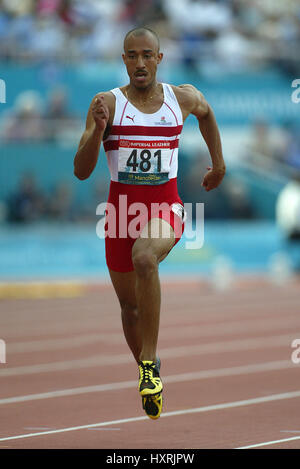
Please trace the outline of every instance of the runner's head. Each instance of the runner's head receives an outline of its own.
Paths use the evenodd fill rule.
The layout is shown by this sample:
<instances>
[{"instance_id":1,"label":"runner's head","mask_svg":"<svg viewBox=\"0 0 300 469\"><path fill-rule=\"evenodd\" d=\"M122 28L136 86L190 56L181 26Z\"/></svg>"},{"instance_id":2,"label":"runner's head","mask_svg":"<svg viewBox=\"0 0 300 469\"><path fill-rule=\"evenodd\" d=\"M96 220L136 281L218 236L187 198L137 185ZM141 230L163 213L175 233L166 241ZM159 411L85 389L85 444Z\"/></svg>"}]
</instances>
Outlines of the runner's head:
<instances>
[{"instance_id":1,"label":"runner's head","mask_svg":"<svg viewBox=\"0 0 300 469\"><path fill-rule=\"evenodd\" d=\"M135 28L127 33L124 40L124 53L122 54L123 60L126 66L130 81L136 88L145 89L155 81L156 77L157 66L161 62L163 55L160 50L159 38L155 32L147 28L142 27L140 28Z\"/></svg>"}]
</instances>

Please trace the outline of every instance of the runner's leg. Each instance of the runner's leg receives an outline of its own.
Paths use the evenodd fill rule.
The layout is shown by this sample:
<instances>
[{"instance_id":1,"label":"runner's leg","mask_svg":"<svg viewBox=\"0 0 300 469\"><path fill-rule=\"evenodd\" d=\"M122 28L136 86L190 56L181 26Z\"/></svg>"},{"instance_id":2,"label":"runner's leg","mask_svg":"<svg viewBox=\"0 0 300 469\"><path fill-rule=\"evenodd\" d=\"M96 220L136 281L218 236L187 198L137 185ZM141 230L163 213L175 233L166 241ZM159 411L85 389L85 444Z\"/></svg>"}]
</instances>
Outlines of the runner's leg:
<instances>
[{"instance_id":1,"label":"runner's leg","mask_svg":"<svg viewBox=\"0 0 300 469\"><path fill-rule=\"evenodd\" d=\"M142 339L140 329L140 325L135 292L136 276L135 271L123 273L124 272L117 272L109 269L110 276L121 306L121 315L124 334L128 345L133 354L134 358L138 363L142 345Z\"/></svg>"},{"instance_id":2,"label":"runner's leg","mask_svg":"<svg viewBox=\"0 0 300 469\"><path fill-rule=\"evenodd\" d=\"M148 360L155 361L159 327L161 298L160 283L158 271L158 265L167 255L175 243L175 237L173 229L168 222L160 218L152 218L144 229L140 236L135 242L132 249L132 259L136 275L135 289L136 299L136 303L140 320L139 324L142 337L142 345L139 358L140 361Z\"/></svg>"}]
</instances>

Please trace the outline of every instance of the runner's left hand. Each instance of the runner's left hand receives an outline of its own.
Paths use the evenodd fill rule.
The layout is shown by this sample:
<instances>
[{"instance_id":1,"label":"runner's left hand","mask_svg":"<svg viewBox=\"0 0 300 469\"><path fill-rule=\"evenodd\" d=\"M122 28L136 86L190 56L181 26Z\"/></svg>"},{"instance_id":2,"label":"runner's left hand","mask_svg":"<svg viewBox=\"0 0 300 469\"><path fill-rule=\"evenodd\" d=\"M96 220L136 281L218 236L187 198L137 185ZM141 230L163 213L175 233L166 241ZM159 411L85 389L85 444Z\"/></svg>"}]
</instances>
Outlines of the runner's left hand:
<instances>
[{"instance_id":1,"label":"runner's left hand","mask_svg":"<svg viewBox=\"0 0 300 469\"><path fill-rule=\"evenodd\" d=\"M203 179L203 181L201 185L205 188L206 191L209 191L218 187L221 183L225 174L225 169L220 169L209 167L207 167L208 172L206 174Z\"/></svg>"}]
</instances>

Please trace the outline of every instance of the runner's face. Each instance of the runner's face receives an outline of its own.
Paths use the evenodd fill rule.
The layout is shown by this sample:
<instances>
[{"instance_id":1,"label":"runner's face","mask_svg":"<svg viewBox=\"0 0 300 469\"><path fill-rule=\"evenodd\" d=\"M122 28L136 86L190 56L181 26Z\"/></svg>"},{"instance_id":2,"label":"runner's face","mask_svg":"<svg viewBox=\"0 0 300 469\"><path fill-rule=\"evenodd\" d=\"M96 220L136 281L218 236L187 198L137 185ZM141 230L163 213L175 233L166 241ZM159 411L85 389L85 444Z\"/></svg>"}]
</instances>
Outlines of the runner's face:
<instances>
[{"instance_id":1,"label":"runner's face","mask_svg":"<svg viewBox=\"0 0 300 469\"><path fill-rule=\"evenodd\" d=\"M126 41L124 49L123 60L126 66L130 81L131 84L140 89L145 89L154 82L156 76L157 66L162 59L163 54L159 52L157 43L154 37L150 34L146 34L141 36L130 35Z\"/></svg>"}]
</instances>

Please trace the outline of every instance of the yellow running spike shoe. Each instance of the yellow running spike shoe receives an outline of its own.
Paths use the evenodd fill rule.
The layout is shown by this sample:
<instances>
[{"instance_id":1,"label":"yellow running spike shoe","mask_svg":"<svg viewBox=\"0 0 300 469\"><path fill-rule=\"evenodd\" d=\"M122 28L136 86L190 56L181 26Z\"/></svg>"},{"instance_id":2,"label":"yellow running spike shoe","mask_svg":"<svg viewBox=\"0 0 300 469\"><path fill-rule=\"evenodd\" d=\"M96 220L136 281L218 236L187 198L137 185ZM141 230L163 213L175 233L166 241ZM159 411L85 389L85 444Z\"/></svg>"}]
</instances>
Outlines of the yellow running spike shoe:
<instances>
[{"instance_id":1,"label":"yellow running spike shoe","mask_svg":"<svg viewBox=\"0 0 300 469\"><path fill-rule=\"evenodd\" d=\"M156 361L143 361L139 362L139 392L142 397L145 397L151 395L157 394L161 392L163 388L162 382L160 378L159 372L160 368L160 361L159 359Z\"/></svg>"},{"instance_id":2,"label":"yellow running spike shoe","mask_svg":"<svg viewBox=\"0 0 300 469\"><path fill-rule=\"evenodd\" d=\"M143 408L150 419L158 419L160 416L162 410L163 402L162 392L155 395L151 395L146 397L142 397L142 402Z\"/></svg>"}]
</instances>

